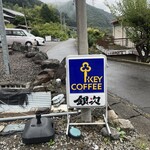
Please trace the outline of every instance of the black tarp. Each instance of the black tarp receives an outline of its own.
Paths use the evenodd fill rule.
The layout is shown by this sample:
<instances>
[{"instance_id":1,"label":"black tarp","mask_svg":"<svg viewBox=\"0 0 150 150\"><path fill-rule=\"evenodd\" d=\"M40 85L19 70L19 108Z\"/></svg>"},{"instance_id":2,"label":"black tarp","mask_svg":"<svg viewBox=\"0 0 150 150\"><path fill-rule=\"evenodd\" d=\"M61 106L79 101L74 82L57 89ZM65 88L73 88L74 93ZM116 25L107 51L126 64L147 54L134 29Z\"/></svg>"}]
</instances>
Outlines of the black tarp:
<instances>
[{"instance_id":1,"label":"black tarp","mask_svg":"<svg viewBox=\"0 0 150 150\"><path fill-rule=\"evenodd\" d=\"M26 104L27 106L28 102L28 98L27 94L30 94L30 91L27 89L1 89L0 92L0 104L4 104L5 102L5 104L14 105L21 105Z\"/></svg>"}]
</instances>

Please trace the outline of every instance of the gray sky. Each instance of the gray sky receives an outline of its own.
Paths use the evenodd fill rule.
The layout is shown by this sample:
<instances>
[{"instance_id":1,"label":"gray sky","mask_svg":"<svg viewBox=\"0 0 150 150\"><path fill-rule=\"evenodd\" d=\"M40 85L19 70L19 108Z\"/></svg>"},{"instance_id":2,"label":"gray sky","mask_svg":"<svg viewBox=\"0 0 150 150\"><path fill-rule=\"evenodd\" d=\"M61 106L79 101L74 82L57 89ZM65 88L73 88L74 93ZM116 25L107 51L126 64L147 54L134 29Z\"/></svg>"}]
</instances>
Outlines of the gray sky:
<instances>
[{"instance_id":1,"label":"gray sky","mask_svg":"<svg viewBox=\"0 0 150 150\"><path fill-rule=\"evenodd\" d=\"M114 3L119 0L86 0L87 3L94 6L102 9L109 12L109 9L105 6L104 2L107 1L111 4L112 3ZM40 0L47 3L56 2L63 2L64 1L65 2L70 0Z\"/></svg>"}]
</instances>

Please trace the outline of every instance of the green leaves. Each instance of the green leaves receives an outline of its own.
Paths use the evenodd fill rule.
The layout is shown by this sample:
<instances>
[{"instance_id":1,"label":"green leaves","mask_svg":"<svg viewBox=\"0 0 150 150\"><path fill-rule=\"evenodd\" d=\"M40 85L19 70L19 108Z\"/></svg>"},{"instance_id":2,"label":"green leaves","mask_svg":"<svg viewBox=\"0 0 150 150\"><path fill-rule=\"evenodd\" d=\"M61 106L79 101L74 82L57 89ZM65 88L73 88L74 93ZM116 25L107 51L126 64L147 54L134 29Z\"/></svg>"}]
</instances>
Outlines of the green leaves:
<instances>
[{"instance_id":1,"label":"green leaves","mask_svg":"<svg viewBox=\"0 0 150 150\"><path fill-rule=\"evenodd\" d=\"M112 14L113 12L120 23L120 27L122 25L126 30L127 31L126 33L128 37L133 43L134 41L137 50L141 59L141 61L146 62L150 53L150 48L149 50L150 44L150 6L148 2L148 0L121 0L115 5L111 5L113 6L108 5L108 6L112 12ZM144 51L144 53L141 52Z\"/></svg>"},{"instance_id":2,"label":"green leaves","mask_svg":"<svg viewBox=\"0 0 150 150\"><path fill-rule=\"evenodd\" d=\"M105 34L104 32L98 29L94 28L88 28L88 39L89 47L94 46L92 45L96 44L97 40L102 38Z\"/></svg>"},{"instance_id":3,"label":"green leaves","mask_svg":"<svg viewBox=\"0 0 150 150\"><path fill-rule=\"evenodd\" d=\"M43 4L45 5L42 5L40 12L40 15L43 20L44 23L49 22L58 22L59 20L59 18L56 12L57 12L55 8L54 8L50 5L48 6L47 4Z\"/></svg>"},{"instance_id":4,"label":"green leaves","mask_svg":"<svg viewBox=\"0 0 150 150\"><path fill-rule=\"evenodd\" d=\"M39 0L29 0L31 1L27 0L3 0L3 3L7 4L6 3L13 6L13 5L17 4L21 7L23 7L24 4L24 6L29 8L30 6L30 8L34 6L35 5L40 5L43 3Z\"/></svg>"},{"instance_id":5,"label":"green leaves","mask_svg":"<svg viewBox=\"0 0 150 150\"><path fill-rule=\"evenodd\" d=\"M32 33L37 36L41 36L43 37L48 36L52 36L54 38L59 38L60 40L64 40L68 39L68 36L67 31L70 29L66 29L66 32L65 30L61 30L61 25L59 23L55 23L51 22L50 23L40 24L40 23L33 26Z\"/></svg>"}]
</instances>

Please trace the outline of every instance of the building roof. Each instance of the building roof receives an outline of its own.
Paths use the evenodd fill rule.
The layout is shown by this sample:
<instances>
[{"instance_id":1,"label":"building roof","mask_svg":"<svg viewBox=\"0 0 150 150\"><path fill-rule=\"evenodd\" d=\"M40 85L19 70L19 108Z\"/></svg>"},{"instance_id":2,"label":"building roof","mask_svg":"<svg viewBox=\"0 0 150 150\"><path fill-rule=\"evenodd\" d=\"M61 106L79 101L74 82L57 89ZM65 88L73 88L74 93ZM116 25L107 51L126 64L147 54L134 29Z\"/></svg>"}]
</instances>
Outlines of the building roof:
<instances>
[{"instance_id":1,"label":"building roof","mask_svg":"<svg viewBox=\"0 0 150 150\"><path fill-rule=\"evenodd\" d=\"M16 11L5 8L3 8L3 10L9 12L11 14L15 15L16 16L20 16L24 17L24 14Z\"/></svg>"},{"instance_id":2,"label":"building roof","mask_svg":"<svg viewBox=\"0 0 150 150\"><path fill-rule=\"evenodd\" d=\"M5 19L4 20L5 23L9 23L11 22Z\"/></svg>"},{"instance_id":3,"label":"building roof","mask_svg":"<svg viewBox=\"0 0 150 150\"><path fill-rule=\"evenodd\" d=\"M19 25L14 28L26 29L31 29L31 27L24 25Z\"/></svg>"},{"instance_id":4,"label":"building roof","mask_svg":"<svg viewBox=\"0 0 150 150\"><path fill-rule=\"evenodd\" d=\"M118 24L120 22L118 20L114 20L110 23L113 24Z\"/></svg>"},{"instance_id":5,"label":"building roof","mask_svg":"<svg viewBox=\"0 0 150 150\"><path fill-rule=\"evenodd\" d=\"M4 18L5 17L14 19L15 18L11 16L4 13L3 14Z\"/></svg>"}]
</instances>

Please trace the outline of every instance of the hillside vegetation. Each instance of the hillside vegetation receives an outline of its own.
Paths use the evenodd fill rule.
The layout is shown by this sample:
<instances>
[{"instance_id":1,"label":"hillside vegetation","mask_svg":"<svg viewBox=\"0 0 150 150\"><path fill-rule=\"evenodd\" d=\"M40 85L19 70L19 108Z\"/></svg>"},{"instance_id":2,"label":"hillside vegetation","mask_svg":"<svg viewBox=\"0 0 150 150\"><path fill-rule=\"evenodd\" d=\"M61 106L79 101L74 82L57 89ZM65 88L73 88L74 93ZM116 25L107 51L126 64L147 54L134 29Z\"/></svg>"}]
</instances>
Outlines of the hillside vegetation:
<instances>
[{"instance_id":1,"label":"hillside vegetation","mask_svg":"<svg viewBox=\"0 0 150 150\"><path fill-rule=\"evenodd\" d=\"M36 5L40 5L43 3L39 0L3 0L4 5L6 8L6 6L11 8L12 7L17 4L18 6L22 7L26 7L30 8Z\"/></svg>"},{"instance_id":2,"label":"hillside vegetation","mask_svg":"<svg viewBox=\"0 0 150 150\"><path fill-rule=\"evenodd\" d=\"M110 29L112 25L111 24L111 20L112 22L113 18L112 14L109 13L104 11L104 10L96 8L92 6L87 4L87 19L88 27L95 27L103 29ZM71 1L58 5L57 3L58 10L61 12L66 13L69 18L72 21L68 22L70 26L74 26L75 24L76 17L75 8L75 4Z\"/></svg>"},{"instance_id":3,"label":"hillside vegetation","mask_svg":"<svg viewBox=\"0 0 150 150\"><path fill-rule=\"evenodd\" d=\"M65 40L69 37L73 37L76 36L75 28L71 29L67 26L76 27L76 19L75 12L76 12L74 4L72 1L66 2L56 6L51 4L47 4L43 3L38 0L21 0L23 1L17 0L4 0L3 2L5 7L8 8L21 12L25 14L28 26L32 27L31 33L32 33L37 36L41 36L44 37L50 35L54 38L58 38L61 40ZM104 33L102 30L111 29L111 25L112 15L102 10L89 5L87 5L87 7L88 27L90 27L90 30L88 30L89 38L89 46L92 46L98 39L103 37ZM16 25L20 24L25 25L25 21L24 17L17 16L13 22L13 26Z\"/></svg>"},{"instance_id":4,"label":"hillside vegetation","mask_svg":"<svg viewBox=\"0 0 150 150\"><path fill-rule=\"evenodd\" d=\"M22 13L25 14L27 22L27 25L31 27L31 33L32 33L36 36L42 36L40 37L51 36L55 39L55 38L59 38L61 40L67 40L71 32L66 25L65 30L62 25L61 27L59 14L58 10L51 5L48 5L43 3L39 3L39 1L35 0L30 0L26 1L26 0L21 1L23 5L24 2L25 3L28 4L23 6L25 7L20 6L21 4L19 0L14 0L10 1L10 0L8 4L5 0L4 5L7 8L9 8ZM13 27L19 25L19 24L24 25L25 25L25 18L17 15L12 23L14 24L10 24L6 26L9 27ZM32 6L33 7L28 7L28 6ZM26 3L27 2L29 3Z\"/></svg>"}]
</instances>

